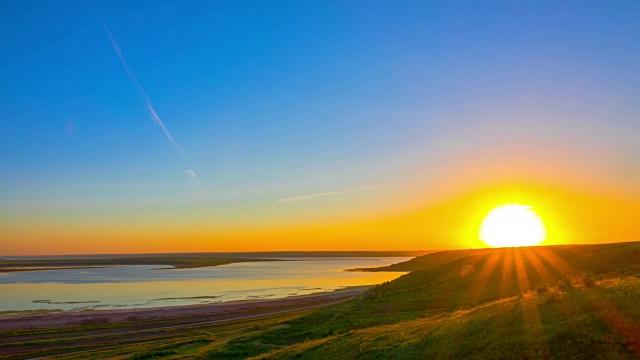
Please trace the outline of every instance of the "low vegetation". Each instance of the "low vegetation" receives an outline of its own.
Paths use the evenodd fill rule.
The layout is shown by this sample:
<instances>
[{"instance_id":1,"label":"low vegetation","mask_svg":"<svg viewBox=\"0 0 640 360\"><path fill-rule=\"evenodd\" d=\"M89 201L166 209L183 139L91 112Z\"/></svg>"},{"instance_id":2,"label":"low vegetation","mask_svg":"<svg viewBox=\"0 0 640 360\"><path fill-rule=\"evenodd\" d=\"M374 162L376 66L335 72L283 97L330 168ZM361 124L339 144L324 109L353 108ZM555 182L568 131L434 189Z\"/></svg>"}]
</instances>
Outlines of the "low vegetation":
<instances>
[{"instance_id":1,"label":"low vegetation","mask_svg":"<svg viewBox=\"0 0 640 360\"><path fill-rule=\"evenodd\" d=\"M416 359L432 358L509 359L513 358L632 359L640 356L640 242L618 244L453 251L426 255L399 265L411 271L395 280L370 288L356 299L322 308L233 322L151 333L144 341L128 341L123 337L115 347L101 343L100 348L80 347L72 341L49 354L68 354L63 358L200 359ZM24 347L38 346L46 354L46 338L55 341L55 333L38 335L37 329L20 336L34 336L34 344L20 344ZM5 358L25 358L16 353ZM74 355L68 352L91 350ZM2 350L2 334L0 334L0 354Z\"/></svg>"},{"instance_id":2,"label":"low vegetation","mask_svg":"<svg viewBox=\"0 0 640 360\"><path fill-rule=\"evenodd\" d=\"M390 282L371 288L359 300L320 310L309 315L289 321L286 328L268 331L235 340L204 355L206 359L254 358L295 359L360 358L364 359L459 358L636 358L640 355L640 264L640 242L608 245L550 247L465 251L463 258L447 251L450 262L441 265L443 254L430 254L409 262L414 271Z\"/></svg>"},{"instance_id":3,"label":"low vegetation","mask_svg":"<svg viewBox=\"0 0 640 360\"><path fill-rule=\"evenodd\" d=\"M387 325L366 327L341 334L297 343L262 355L258 359L315 359L338 358L386 359L437 358L456 359L465 358L490 359L513 358L637 358L640 350L639 328L640 310L636 303L628 301L631 295L636 301L640 296L640 283L637 278L622 278L601 282L592 288L578 287L563 288L549 287L542 291L527 291L520 295L491 302L471 308L439 313Z\"/></svg>"}]
</instances>

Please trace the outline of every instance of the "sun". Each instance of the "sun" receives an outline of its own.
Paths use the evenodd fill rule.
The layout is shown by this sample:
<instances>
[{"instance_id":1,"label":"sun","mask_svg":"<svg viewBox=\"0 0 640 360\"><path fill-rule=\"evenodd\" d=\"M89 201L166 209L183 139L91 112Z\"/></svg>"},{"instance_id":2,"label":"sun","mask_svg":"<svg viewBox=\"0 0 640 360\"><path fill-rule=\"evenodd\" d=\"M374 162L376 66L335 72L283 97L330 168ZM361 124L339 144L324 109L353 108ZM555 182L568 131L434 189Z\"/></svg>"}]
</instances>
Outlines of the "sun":
<instances>
[{"instance_id":1,"label":"sun","mask_svg":"<svg viewBox=\"0 0 640 360\"><path fill-rule=\"evenodd\" d=\"M482 221L479 232L480 239L492 247L509 247L532 246L537 245L546 239L547 233L543 222L539 216L528 206L516 204L509 204L496 207L489 212Z\"/></svg>"}]
</instances>

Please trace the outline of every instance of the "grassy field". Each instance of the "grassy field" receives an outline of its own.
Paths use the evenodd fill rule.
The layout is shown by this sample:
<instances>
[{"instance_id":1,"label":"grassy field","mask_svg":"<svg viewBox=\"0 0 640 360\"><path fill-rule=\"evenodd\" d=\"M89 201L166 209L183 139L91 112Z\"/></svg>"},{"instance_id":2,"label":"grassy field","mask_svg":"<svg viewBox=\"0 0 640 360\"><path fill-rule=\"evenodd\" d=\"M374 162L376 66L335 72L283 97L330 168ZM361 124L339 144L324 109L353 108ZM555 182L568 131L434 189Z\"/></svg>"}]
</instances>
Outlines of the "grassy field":
<instances>
[{"instance_id":1,"label":"grassy field","mask_svg":"<svg viewBox=\"0 0 640 360\"><path fill-rule=\"evenodd\" d=\"M371 288L354 300L318 309L245 321L197 327L154 340L154 334L144 341L124 342L118 347L80 355L69 355L60 358L196 359L406 359L447 358L499 359L520 358L631 359L640 357L640 242L617 244L453 251L429 254L398 265L411 272L395 280ZM34 341L45 341L34 329ZM49 341L57 341L55 335L48 335Z\"/></svg>"},{"instance_id":2,"label":"grassy field","mask_svg":"<svg viewBox=\"0 0 640 360\"><path fill-rule=\"evenodd\" d=\"M404 263L414 271L395 280L370 289L359 300L316 311L310 315L287 322L288 327L233 340L225 346L210 351L202 358L213 359L246 358L309 359L340 358L344 359L505 358L638 358L640 354L640 242L619 244L463 251L430 254Z\"/></svg>"},{"instance_id":3,"label":"grassy field","mask_svg":"<svg viewBox=\"0 0 640 360\"><path fill-rule=\"evenodd\" d=\"M329 358L398 359L444 358L449 359L471 358L478 359L522 358L638 358L640 349L640 308L637 301L640 297L640 283L637 278L625 278L598 282L588 289L579 281L569 286L543 288L469 308L420 316L415 319L377 326L369 326L344 333L296 343L258 357L262 359L325 359ZM211 358L222 358L220 351L212 354Z\"/></svg>"}]
</instances>

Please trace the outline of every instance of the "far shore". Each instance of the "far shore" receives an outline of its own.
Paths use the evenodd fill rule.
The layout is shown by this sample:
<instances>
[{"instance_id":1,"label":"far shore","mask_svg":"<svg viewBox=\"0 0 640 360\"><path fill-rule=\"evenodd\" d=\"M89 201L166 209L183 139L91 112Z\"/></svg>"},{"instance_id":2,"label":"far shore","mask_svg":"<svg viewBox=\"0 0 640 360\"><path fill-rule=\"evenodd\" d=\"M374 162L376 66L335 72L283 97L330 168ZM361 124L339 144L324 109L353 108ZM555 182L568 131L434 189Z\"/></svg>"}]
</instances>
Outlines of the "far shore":
<instances>
[{"instance_id":1,"label":"far shore","mask_svg":"<svg viewBox=\"0 0 640 360\"><path fill-rule=\"evenodd\" d=\"M96 259L92 258L74 259L42 259L10 260L0 260L0 273L32 271L68 270L94 268L102 268L129 265L141 265L168 266L163 269L188 269L226 265L234 263L247 262L280 261L285 261L280 259L246 258L225 258L191 257L143 257L137 258L124 257L120 258L100 258Z\"/></svg>"},{"instance_id":2,"label":"far shore","mask_svg":"<svg viewBox=\"0 0 640 360\"><path fill-rule=\"evenodd\" d=\"M327 257L413 257L429 253L430 251L300 251L283 251L278 252L198 253L168 254L95 255L57 256L39 258L35 257L20 257L0 258L0 273L35 271L71 270L94 268L102 268L118 266L146 265L167 266L158 270L192 269L196 268L211 267L246 262L285 261L290 261L294 258L301 257L305 258L310 257L322 258Z\"/></svg>"},{"instance_id":3,"label":"far shore","mask_svg":"<svg viewBox=\"0 0 640 360\"><path fill-rule=\"evenodd\" d=\"M41 271L64 270L92 269L97 269L110 267L112 266L36 266L32 267L0 267L0 273L19 272Z\"/></svg>"}]
</instances>

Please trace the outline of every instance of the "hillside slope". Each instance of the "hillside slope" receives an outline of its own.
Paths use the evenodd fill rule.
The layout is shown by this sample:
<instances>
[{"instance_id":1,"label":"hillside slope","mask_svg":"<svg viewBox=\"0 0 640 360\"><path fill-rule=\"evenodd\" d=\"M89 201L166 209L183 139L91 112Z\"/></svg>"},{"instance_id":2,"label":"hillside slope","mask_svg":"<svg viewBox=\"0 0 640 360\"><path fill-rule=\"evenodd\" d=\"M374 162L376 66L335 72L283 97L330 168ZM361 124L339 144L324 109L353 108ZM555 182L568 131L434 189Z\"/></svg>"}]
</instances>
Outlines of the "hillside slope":
<instances>
[{"instance_id":1,"label":"hillside slope","mask_svg":"<svg viewBox=\"0 0 640 360\"><path fill-rule=\"evenodd\" d=\"M639 356L640 326L640 242L605 245L488 249L472 255L463 250L463 256L439 266L413 271L393 281L371 288L359 300L330 307L290 321L280 328L230 342L227 346L213 350L203 357L210 359L244 358L266 354L267 358L306 358L313 359L334 358L326 354L341 354L341 358L452 358L577 357L584 350L591 357L625 358Z\"/></svg>"},{"instance_id":2,"label":"hillside slope","mask_svg":"<svg viewBox=\"0 0 640 360\"><path fill-rule=\"evenodd\" d=\"M496 249L487 248L483 249L451 250L435 252L420 256L404 262L381 267L375 267L348 269L348 271L362 271L367 272L390 271L408 272L433 268L449 263L456 260L472 256L481 255L498 251L504 251L510 249ZM636 253L640 252L639 242L628 242L626 243L600 244L592 245L568 245L541 247L532 247L529 249L544 249L553 251L555 253L562 253L566 255L591 256L598 253L598 257L608 253L618 257L626 248L632 253Z\"/></svg>"},{"instance_id":3,"label":"hillside slope","mask_svg":"<svg viewBox=\"0 0 640 360\"><path fill-rule=\"evenodd\" d=\"M470 249L468 250L455 250L441 251L417 257L407 261L386 266L348 269L346 271L356 271L371 272L390 271L407 272L437 267L462 258L484 254L492 250L493 249Z\"/></svg>"},{"instance_id":4,"label":"hillside slope","mask_svg":"<svg viewBox=\"0 0 640 360\"><path fill-rule=\"evenodd\" d=\"M544 290L527 292L520 296L507 298L468 309L449 312L388 325L371 327L290 346L256 357L260 359L423 359L444 358L448 359L555 358L589 358L634 359L640 357L640 306L628 299L640 300L640 281L637 277L627 279L603 281L590 288L579 286L564 288L548 288Z\"/></svg>"}]
</instances>

